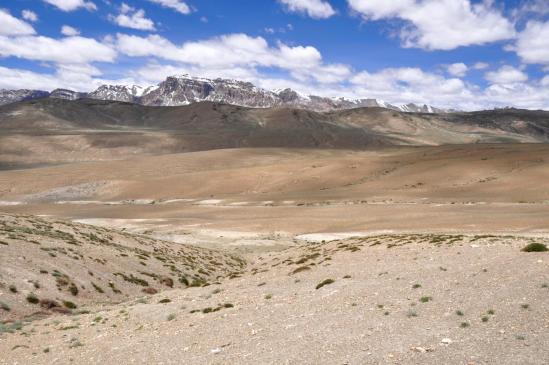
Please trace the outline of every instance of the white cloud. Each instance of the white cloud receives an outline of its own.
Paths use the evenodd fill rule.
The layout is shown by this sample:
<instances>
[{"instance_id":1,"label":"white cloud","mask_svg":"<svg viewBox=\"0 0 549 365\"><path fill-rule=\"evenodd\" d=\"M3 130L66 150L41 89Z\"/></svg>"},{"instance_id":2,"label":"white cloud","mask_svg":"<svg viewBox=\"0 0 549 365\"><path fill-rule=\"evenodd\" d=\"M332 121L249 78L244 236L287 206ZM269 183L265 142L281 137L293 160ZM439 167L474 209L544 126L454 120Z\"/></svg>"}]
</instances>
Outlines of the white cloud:
<instances>
[{"instance_id":1,"label":"white cloud","mask_svg":"<svg viewBox=\"0 0 549 365\"><path fill-rule=\"evenodd\" d=\"M229 67L241 65L272 67L277 67L287 69L301 69L315 67L321 65L322 57L316 48L309 46L300 46L290 47L280 42L276 47L271 47L263 37L251 37L245 34L230 34L199 41L187 42L179 46L158 35L151 35L144 37L122 34L117 35L117 47L120 52L133 57L142 57L149 56L171 61L175 61L195 65L214 67Z\"/></svg>"},{"instance_id":2,"label":"white cloud","mask_svg":"<svg viewBox=\"0 0 549 365\"><path fill-rule=\"evenodd\" d=\"M50 91L56 88L66 88L81 91L91 91L103 84L112 82L93 77L100 75L96 72L91 72L91 70L81 69L75 69L61 68L52 73L40 73L22 69L10 68L0 66L0 88L13 89L23 88L30 89L34 89Z\"/></svg>"},{"instance_id":3,"label":"white cloud","mask_svg":"<svg viewBox=\"0 0 549 365\"><path fill-rule=\"evenodd\" d=\"M456 77L463 77L467 74L468 68L464 63L456 63L449 65L447 68L448 73Z\"/></svg>"},{"instance_id":4,"label":"white cloud","mask_svg":"<svg viewBox=\"0 0 549 365\"><path fill-rule=\"evenodd\" d=\"M513 17L516 19L527 18L532 16L530 15L544 15L549 14L549 2L546 0L524 0L519 7L512 10Z\"/></svg>"},{"instance_id":5,"label":"white cloud","mask_svg":"<svg viewBox=\"0 0 549 365\"><path fill-rule=\"evenodd\" d=\"M380 98L398 104L413 102L421 104L424 103L446 107L453 105L458 102L463 103L472 100L472 92L462 80L455 78L445 78L442 76L426 72L418 68L388 68L375 73L370 73L366 71L361 72L354 76L351 81L355 86L354 92L358 95L368 96L376 98Z\"/></svg>"},{"instance_id":6,"label":"white cloud","mask_svg":"<svg viewBox=\"0 0 549 365\"><path fill-rule=\"evenodd\" d=\"M30 35L35 33L34 28L29 24L19 19L14 17L6 10L0 8L0 36L5 35Z\"/></svg>"},{"instance_id":7,"label":"white cloud","mask_svg":"<svg viewBox=\"0 0 549 365\"><path fill-rule=\"evenodd\" d=\"M30 10L26 9L22 11L22 15L23 19L27 20L31 22L36 22L38 19L38 17L36 13Z\"/></svg>"},{"instance_id":8,"label":"white cloud","mask_svg":"<svg viewBox=\"0 0 549 365\"><path fill-rule=\"evenodd\" d=\"M89 11L97 10L96 6L93 2L89 1L81 0L43 0L45 2L55 6L63 11L68 12L76 10L80 8L84 8Z\"/></svg>"},{"instance_id":9,"label":"white cloud","mask_svg":"<svg viewBox=\"0 0 549 365\"><path fill-rule=\"evenodd\" d=\"M493 84L503 84L520 83L528 80L528 75L522 71L509 65L505 65L496 71L486 73L485 78Z\"/></svg>"},{"instance_id":10,"label":"white cloud","mask_svg":"<svg viewBox=\"0 0 549 365\"><path fill-rule=\"evenodd\" d=\"M549 87L546 85L534 83L527 83L517 82L519 83L503 84L497 84L491 85L481 94L483 105L485 105L501 107L508 106L531 109L549 109Z\"/></svg>"},{"instance_id":11,"label":"white cloud","mask_svg":"<svg viewBox=\"0 0 549 365\"><path fill-rule=\"evenodd\" d=\"M549 65L549 22L529 21L522 32L520 32L515 46L510 49L516 51L516 52L523 62L531 64L540 64Z\"/></svg>"},{"instance_id":12,"label":"white cloud","mask_svg":"<svg viewBox=\"0 0 549 365\"><path fill-rule=\"evenodd\" d=\"M287 10L291 12L302 13L307 15L312 18L321 19L328 18L336 14L336 12L333 8L328 1L322 0L278 0L283 4L284 4Z\"/></svg>"},{"instance_id":13,"label":"white cloud","mask_svg":"<svg viewBox=\"0 0 549 365\"><path fill-rule=\"evenodd\" d=\"M395 0L391 1L375 0L348 0L349 7L355 11L369 19L378 20L383 18L398 17L404 12L416 5L414 0Z\"/></svg>"},{"instance_id":14,"label":"white cloud","mask_svg":"<svg viewBox=\"0 0 549 365\"><path fill-rule=\"evenodd\" d=\"M149 0L149 1L160 5L163 7L174 9L176 11L182 14L187 14L191 13L191 9L184 1L178 0Z\"/></svg>"},{"instance_id":15,"label":"white cloud","mask_svg":"<svg viewBox=\"0 0 549 365\"><path fill-rule=\"evenodd\" d=\"M57 39L41 36L32 36L8 37L0 36L0 56L7 57L9 56L31 60L62 63L67 64L81 64L98 61L99 62L113 62L116 56L116 51L104 44L100 43L94 39L81 37L72 37Z\"/></svg>"},{"instance_id":16,"label":"white cloud","mask_svg":"<svg viewBox=\"0 0 549 365\"><path fill-rule=\"evenodd\" d=\"M515 34L514 25L492 6L492 1L488 1L472 4L470 0L397 0L393 1L379 0L347 0L351 8L360 14L367 20L375 20L397 18L403 20L408 23L399 31L404 47L412 47L433 50L451 50L462 46L479 45L512 38Z\"/></svg>"},{"instance_id":17,"label":"white cloud","mask_svg":"<svg viewBox=\"0 0 549 365\"><path fill-rule=\"evenodd\" d=\"M61 29L61 33L66 36L76 36L80 35L80 31L77 29L67 25L63 25Z\"/></svg>"},{"instance_id":18,"label":"white cloud","mask_svg":"<svg viewBox=\"0 0 549 365\"><path fill-rule=\"evenodd\" d=\"M142 9L136 9L130 6L123 2L120 8L120 13L116 16L110 15L109 19L118 25L124 27L141 30L148 30L153 31L155 30L155 26L153 21L145 16L145 11Z\"/></svg>"},{"instance_id":19,"label":"white cloud","mask_svg":"<svg viewBox=\"0 0 549 365\"><path fill-rule=\"evenodd\" d=\"M482 70L487 69L490 65L488 63L482 62L478 62L474 64L473 68L476 70Z\"/></svg>"}]
</instances>

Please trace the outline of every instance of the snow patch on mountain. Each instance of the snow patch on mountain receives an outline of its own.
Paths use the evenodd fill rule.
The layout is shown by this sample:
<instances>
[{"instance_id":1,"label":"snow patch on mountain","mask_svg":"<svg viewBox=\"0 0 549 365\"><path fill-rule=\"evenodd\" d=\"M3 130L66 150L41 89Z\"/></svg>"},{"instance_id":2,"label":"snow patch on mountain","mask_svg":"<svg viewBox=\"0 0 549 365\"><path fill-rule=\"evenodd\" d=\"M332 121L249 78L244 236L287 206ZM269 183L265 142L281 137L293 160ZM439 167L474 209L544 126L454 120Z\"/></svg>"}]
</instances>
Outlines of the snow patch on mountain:
<instances>
[{"instance_id":1,"label":"snow patch on mountain","mask_svg":"<svg viewBox=\"0 0 549 365\"><path fill-rule=\"evenodd\" d=\"M143 87L138 85L103 85L91 93L86 94L64 89L56 89L50 93L36 90L0 90L0 105L23 100L46 97L74 100L81 98L127 102L153 106L179 106L204 101L208 101L255 108L290 107L325 112L365 107L380 107L404 112L425 113L440 113L448 111L427 105L408 104L396 106L379 99L348 99L340 97L326 97L311 95L305 95L289 88L271 91L260 88L249 82L229 79L211 79L192 76L185 74L168 77L156 86Z\"/></svg>"}]
</instances>

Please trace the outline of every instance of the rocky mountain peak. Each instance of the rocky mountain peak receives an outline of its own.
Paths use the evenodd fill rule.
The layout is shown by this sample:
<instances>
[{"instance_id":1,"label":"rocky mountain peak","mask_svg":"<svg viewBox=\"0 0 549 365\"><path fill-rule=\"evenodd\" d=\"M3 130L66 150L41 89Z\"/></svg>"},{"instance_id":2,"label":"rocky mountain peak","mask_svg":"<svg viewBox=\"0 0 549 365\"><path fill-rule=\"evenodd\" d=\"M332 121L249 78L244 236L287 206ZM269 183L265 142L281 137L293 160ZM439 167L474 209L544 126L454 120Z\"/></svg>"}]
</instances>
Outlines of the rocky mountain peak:
<instances>
[{"instance_id":1,"label":"rocky mountain peak","mask_svg":"<svg viewBox=\"0 0 549 365\"><path fill-rule=\"evenodd\" d=\"M300 108L322 112L367 107L381 107L406 112L435 113L446 111L426 105L417 105L412 103L396 106L377 99L349 99L341 97L327 97L311 95L307 96L289 88L276 91L271 91L258 87L252 83L247 81L217 78L211 79L191 76L187 74L170 76L156 86L145 87L134 85L103 85L90 93L81 93L65 89L56 89L50 93L36 90L0 90L0 104L5 104L17 101L38 98L48 97L74 100L87 97L93 99L119 101L154 106L174 106L185 105L197 102L208 101L257 108L286 107Z\"/></svg>"}]
</instances>

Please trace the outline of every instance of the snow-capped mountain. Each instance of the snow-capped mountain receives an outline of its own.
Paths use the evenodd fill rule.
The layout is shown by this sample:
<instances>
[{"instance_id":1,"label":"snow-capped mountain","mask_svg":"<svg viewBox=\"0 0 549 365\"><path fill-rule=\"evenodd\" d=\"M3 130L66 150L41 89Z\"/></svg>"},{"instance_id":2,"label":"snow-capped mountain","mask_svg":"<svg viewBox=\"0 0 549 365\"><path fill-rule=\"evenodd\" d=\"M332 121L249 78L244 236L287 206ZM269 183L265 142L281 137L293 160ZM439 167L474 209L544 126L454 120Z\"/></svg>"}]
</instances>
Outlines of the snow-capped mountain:
<instances>
[{"instance_id":1,"label":"snow-capped mountain","mask_svg":"<svg viewBox=\"0 0 549 365\"><path fill-rule=\"evenodd\" d=\"M191 77L187 75L181 76L173 76L160 83L156 89L149 92L141 97L141 104L145 105L164 106L169 106L184 105L196 102L207 101L218 102L242 106L263 108L276 106L281 103L278 97L275 93L257 87L251 83L242 81L223 79L210 79Z\"/></svg>"},{"instance_id":2,"label":"snow-capped mountain","mask_svg":"<svg viewBox=\"0 0 549 365\"><path fill-rule=\"evenodd\" d=\"M152 91L158 87L152 86L148 87L144 87L136 85L131 86L119 85L102 85L97 89L86 96L93 99L108 100L138 103L140 98L145 94L147 94Z\"/></svg>"},{"instance_id":3,"label":"snow-capped mountain","mask_svg":"<svg viewBox=\"0 0 549 365\"><path fill-rule=\"evenodd\" d=\"M10 90L0 89L0 105L10 104L11 103L26 100L41 98L47 97L51 94L45 91L35 90L22 89L18 90Z\"/></svg>"},{"instance_id":4,"label":"snow-capped mountain","mask_svg":"<svg viewBox=\"0 0 549 365\"><path fill-rule=\"evenodd\" d=\"M52 98L70 100L77 100L83 98L84 98L88 95L85 93L77 92L72 90L66 89L58 89L60 88L53 90L49 95L50 98Z\"/></svg>"},{"instance_id":5,"label":"snow-capped mountain","mask_svg":"<svg viewBox=\"0 0 549 365\"><path fill-rule=\"evenodd\" d=\"M447 111L427 105L407 104L399 106L390 104L378 99L353 99L324 97L312 95L303 95L289 88L280 90L271 91L260 88L249 82L219 78L211 79L181 75L171 76L157 85L148 87L117 85L103 85L91 93L81 93L64 89L56 89L50 93L36 90L0 90L0 105L23 100L46 97L59 98L71 100L82 98L87 98L135 103L152 106L178 106L203 101L209 101L256 108L285 107L291 107L325 112L363 107L380 107L405 112L438 113Z\"/></svg>"}]
</instances>

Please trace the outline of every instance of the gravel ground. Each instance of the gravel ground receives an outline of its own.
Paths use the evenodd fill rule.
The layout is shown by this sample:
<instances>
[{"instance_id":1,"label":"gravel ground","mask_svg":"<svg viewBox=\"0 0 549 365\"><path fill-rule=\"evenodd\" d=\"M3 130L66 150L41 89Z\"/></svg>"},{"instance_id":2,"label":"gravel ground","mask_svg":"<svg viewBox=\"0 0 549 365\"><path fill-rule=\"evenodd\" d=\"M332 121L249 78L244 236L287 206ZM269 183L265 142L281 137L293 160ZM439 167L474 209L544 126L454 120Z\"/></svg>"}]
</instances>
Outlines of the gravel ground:
<instances>
[{"instance_id":1,"label":"gravel ground","mask_svg":"<svg viewBox=\"0 0 549 365\"><path fill-rule=\"evenodd\" d=\"M386 235L289 248L281 252L259 254L249 263L247 271L241 276L204 287L173 290L116 305L92 307L90 314L52 317L31 322L15 333L0 335L0 364L331 364L549 364L549 257L547 253L528 253L519 251L533 238L418 235ZM335 281L316 289L317 285L327 279Z\"/></svg>"}]
</instances>

